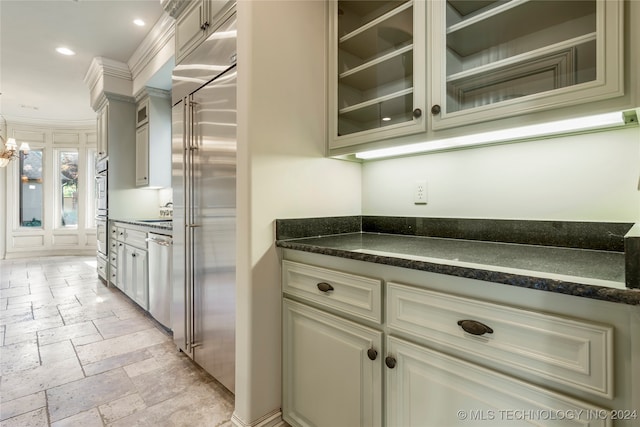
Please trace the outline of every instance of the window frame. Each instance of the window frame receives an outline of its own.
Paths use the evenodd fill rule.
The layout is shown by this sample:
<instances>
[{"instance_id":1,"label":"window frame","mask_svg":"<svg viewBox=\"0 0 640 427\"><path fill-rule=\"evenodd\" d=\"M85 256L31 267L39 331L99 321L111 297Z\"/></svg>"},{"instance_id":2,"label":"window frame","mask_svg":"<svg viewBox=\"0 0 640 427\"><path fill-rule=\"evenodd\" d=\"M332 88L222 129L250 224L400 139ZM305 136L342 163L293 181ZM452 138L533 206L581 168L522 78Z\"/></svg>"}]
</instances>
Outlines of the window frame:
<instances>
[{"instance_id":1,"label":"window frame","mask_svg":"<svg viewBox=\"0 0 640 427\"><path fill-rule=\"evenodd\" d=\"M21 172L22 170L20 157L15 160L15 180L16 186L15 201L16 199L15 208L16 211L14 229L22 231L44 231L46 227L47 217L47 193L46 189L48 174L47 162L48 158L47 147L42 144L34 143L28 141L30 148L28 155L36 151L42 151L42 162L41 160L42 170L41 176L42 182L42 189L41 210L42 216L40 226L34 227L24 226L22 219L22 177ZM21 152L19 156L23 156Z\"/></svg>"},{"instance_id":2,"label":"window frame","mask_svg":"<svg viewBox=\"0 0 640 427\"><path fill-rule=\"evenodd\" d=\"M83 206L83 197L82 193L83 189L82 176L83 169L82 160L82 149L78 147L53 147L54 156L53 167L53 184L54 188L53 195L54 199L52 204L54 211L54 230L78 230L81 219L81 214ZM77 213L76 224L67 226L62 224L63 213L61 174L61 165L62 167L61 157L62 153L75 153L77 157L78 174L77 183L77 206L76 211Z\"/></svg>"}]
</instances>

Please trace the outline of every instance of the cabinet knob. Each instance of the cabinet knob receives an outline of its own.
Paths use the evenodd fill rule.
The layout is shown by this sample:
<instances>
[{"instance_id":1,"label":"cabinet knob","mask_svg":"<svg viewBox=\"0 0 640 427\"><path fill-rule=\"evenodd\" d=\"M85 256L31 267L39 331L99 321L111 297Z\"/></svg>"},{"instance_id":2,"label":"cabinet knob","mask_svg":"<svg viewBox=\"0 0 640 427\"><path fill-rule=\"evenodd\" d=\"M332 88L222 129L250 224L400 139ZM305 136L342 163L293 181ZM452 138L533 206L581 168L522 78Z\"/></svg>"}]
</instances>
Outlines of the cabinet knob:
<instances>
[{"instance_id":1,"label":"cabinet knob","mask_svg":"<svg viewBox=\"0 0 640 427\"><path fill-rule=\"evenodd\" d=\"M385 363L387 367L391 369L395 368L396 364L396 360L395 358L391 356L387 356L385 359Z\"/></svg>"},{"instance_id":2,"label":"cabinet knob","mask_svg":"<svg viewBox=\"0 0 640 427\"><path fill-rule=\"evenodd\" d=\"M367 355L370 360L376 360L378 353L373 347L367 350Z\"/></svg>"},{"instance_id":3,"label":"cabinet knob","mask_svg":"<svg viewBox=\"0 0 640 427\"><path fill-rule=\"evenodd\" d=\"M413 110L413 117L417 119L418 118L422 116L422 110L418 108L417 108Z\"/></svg>"},{"instance_id":4,"label":"cabinet knob","mask_svg":"<svg viewBox=\"0 0 640 427\"><path fill-rule=\"evenodd\" d=\"M328 283L324 282L321 282L317 284L317 288L321 291L326 293L334 290L333 286Z\"/></svg>"},{"instance_id":5,"label":"cabinet knob","mask_svg":"<svg viewBox=\"0 0 640 427\"><path fill-rule=\"evenodd\" d=\"M461 320L456 323L466 332L470 334L480 336L486 333L493 334L493 329L486 325L480 322L474 320L470 320Z\"/></svg>"},{"instance_id":6,"label":"cabinet knob","mask_svg":"<svg viewBox=\"0 0 640 427\"><path fill-rule=\"evenodd\" d=\"M136 253L132 253L132 257L136 257Z\"/></svg>"},{"instance_id":7,"label":"cabinet knob","mask_svg":"<svg viewBox=\"0 0 640 427\"><path fill-rule=\"evenodd\" d=\"M431 111L432 114L435 115L439 114L441 112L441 108L440 105L436 104L432 106Z\"/></svg>"}]
</instances>

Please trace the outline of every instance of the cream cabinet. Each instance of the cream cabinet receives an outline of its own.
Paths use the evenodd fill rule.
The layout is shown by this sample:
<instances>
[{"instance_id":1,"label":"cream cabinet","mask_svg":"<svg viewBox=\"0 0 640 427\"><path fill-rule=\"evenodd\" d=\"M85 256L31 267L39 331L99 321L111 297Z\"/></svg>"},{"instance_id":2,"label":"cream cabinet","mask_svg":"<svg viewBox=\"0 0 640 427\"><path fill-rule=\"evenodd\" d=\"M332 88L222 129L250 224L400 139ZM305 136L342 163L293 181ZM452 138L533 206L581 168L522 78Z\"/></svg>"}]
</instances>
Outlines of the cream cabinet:
<instances>
[{"instance_id":1,"label":"cream cabinet","mask_svg":"<svg viewBox=\"0 0 640 427\"><path fill-rule=\"evenodd\" d=\"M180 14L176 21L175 32L175 62L177 64L203 41L215 29L220 17L234 4L234 1L222 0L196 0L191 3L189 7Z\"/></svg>"},{"instance_id":2,"label":"cream cabinet","mask_svg":"<svg viewBox=\"0 0 640 427\"><path fill-rule=\"evenodd\" d=\"M605 407L590 404L553 391L553 384L563 384L567 389L608 399L613 398L613 326L533 312L391 282L387 282L387 318L388 330L385 362L388 368L386 378L387 426L414 425L412 420L420 420L423 425L463 426L470 422L491 421L491 425L512 425L527 421L516 416L530 413L532 421L544 421L542 414L551 408L568 416L609 412ZM543 387L513 377L517 372L534 375L547 386ZM564 425L582 425L588 419L585 415L574 420L563 420ZM590 419L592 426L606 426L608 419ZM493 369L485 369L482 362L492 364Z\"/></svg>"},{"instance_id":3,"label":"cream cabinet","mask_svg":"<svg viewBox=\"0 0 640 427\"><path fill-rule=\"evenodd\" d=\"M367 426L382 426L382 349L382 332L361 325L293 301L285 299L283 305L283 364L285 368L283 376L284 397L283 406L283 417L291 426L327 426L336 427Z\"/></svg>"},{"instance_id":4,"label":"cream cabinet","mask_svg":"<svg viewBox=\"0 0 640 427\"><path fill-rule=\"evenodd\" d=\"M338 148L375 140L421 132L425 131L425 66L426 62L425 11L426 1L387 1L381 2L333 1L329 3L331 20L330 32L331 54L329 58L329 103L331 112L329 118L330 148Z\"/></svg>"},{"instance_id":5,"label":"cream cabinet","mask_svg":"<svg viewBox=\"0 0 640 427\"><path fill-rule=\"evenodd\" d=\"M108 121L109 107L107 103L98 111L97 118L97 158L100 159L104 158L108 156Z\"/></svg>"},{"instance_id":6,"label":"cream cabinet","mask_svg":"<svg viewBox=\"0 0 640 427\"><path fill-rule=\"evenodd\" d=\"M146 232L128 226L124 223L114 222L111 227L112 244L111 261L112 283L142 308L148 311L148 266Z\"/></svg>"},{"instance_id":7,"label":"cream cabinet","mask_svg":"<svg viewBox=\"0 0 640 427\"><path fill-rule=\"evenodd\" d=\"M290 250L285 250L282 265L283 297L283 419L293 426L347 426L364 425L403 426L527 425L634 426L640 416L638 405L640 369L634 349L640 348L637 320L640 316L636 307L455 277Z\"/></svg>"},{"instance_id":8,"label":"cream cabinet","mask_svg":"<svg viewBox=\"0 0 640 427\"><path fill-rule=\"evenodd\" d=\"M135 172L135 112L136 106L133 98L106 94L98 110L99 130L98 134L101 141L98 150L103 151L105 156L108 154L108 211L109 217L121 217L126 218L131 208L126 201L130 197L121 197L124 192L135 188L134 176Z\"/></svg>"},{"instance_id":9,"label":"cream cabinet","mask_svg":"<svg viewBox=\"0 0 640 427\"><path fill-rule=\"evenodd\" d=\"M609 410L550 391L484 368L478 365L390 336L387 340L386 402L387 426L403 427L408 426L445 426L449 427L475 425L508 426L543 425L584 426L587 421L589 426L609 426L611 422L605 417L592 414L608 414Z\"/></svg>"},{"instance_id":10,"label":"cream cabinet","mask_svg":"<svg viewBox=\"0 0 640 427\"><path fill-rule=\"evenodd\" d=\"M120 243L115 240L110 240L109 259L109 284L116 286L117 282L117 269L119 253L118 249L120 244ZM116 227L111 227L114 229Z\"/></svg>"},{"instance_id":11,"label":"cream cabinet","mask_svg":"<svg viewBox=\"0 0 640 427\"><path fill-rule=\"evenodd\" d=\"M375 2L332 0L329 6L329 58L328 75L329 129L328 146L330 155L346 154L368 149L428 141L518 126L525 124L557 120L570 117L637 108L637 31L633 24L640 16L640 5L632 1L587 0L582 1L496 0L467 1L463 0L406 0Z\"/></svg>"},{"instance_id":12,"label":"cream cabinet","mask_svg":"<svg viewBox=\"0 0 640 427\"><path fill-rule=\"evenodd\" d=\"M527 0L469 2L458 0L428 2L428 15L432 17L431 68L430 102L433 128L440 129L565 106L595 101L624 95L623 19L624 1L588 0L575 2Z\"/></svg>"},{"instance_id":13,"label":"cream cabinet","mask_svg":"<svg viewBox=\"0 0 640 427\"><path fill-rule=\"evenodd\" d=\"M382 426L382 333L379 327L381 320L381 281L305 264L283 261L283 290L286 297L283 303L283 385L283 417L291 426Z\"/></svg>"},{"instance_id":14,"label":"cream cabinet","mask_svg":"<svg viewBox=\"0 0 640 427\"><path fill-rule=\"evenodd\" d=\"M130 245L125 244L124 247L125 270L124 275L123 291L143 309L148 310L148 267L147 250Z\"/></svg>"},{"instance_id":15,"label":"cream cabinet","mask_svg":"<svg viewBox=\"0 0 640 427\"><path fill-rule=\"evenodd\" d=\"M149 183L149 124L144 124L136 130L136 148L135 152L136 158L136 167L135 178L136 186L147 186Z\"/></svg>"},{"instance_id":16,"label":"cream cabinet","mask_svg":"<svg viewBox=\"0 0 640 427\"><path fill-rule=\"evenodd\" d=\"M171 186L171 99L170 92L150 87L146 87L139 97L136 112L135 163L135 187L160 188L166 188Z\"/></svg>"}]
</instances>

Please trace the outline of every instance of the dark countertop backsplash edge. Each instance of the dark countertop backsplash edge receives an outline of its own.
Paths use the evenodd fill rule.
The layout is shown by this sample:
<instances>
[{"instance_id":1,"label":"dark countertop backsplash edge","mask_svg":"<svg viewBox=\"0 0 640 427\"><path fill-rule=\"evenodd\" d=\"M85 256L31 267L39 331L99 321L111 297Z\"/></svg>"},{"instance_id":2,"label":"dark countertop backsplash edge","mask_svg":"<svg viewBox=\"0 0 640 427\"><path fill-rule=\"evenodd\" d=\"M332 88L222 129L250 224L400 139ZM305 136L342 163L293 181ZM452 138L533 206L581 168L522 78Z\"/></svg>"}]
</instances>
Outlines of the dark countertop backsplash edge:
<instances>
[{"instance_id":1,"label":"dark countertop backsplash edge","mask_svg":"<svg viewBox=\"0 0 640 427\"><path fill-rule=\"evenodd\" d=\"M334 217L283 219L276 219L276 240L285 240L332 235L346 233L363 232L426 237L434 237L536 245L623 252L631 250L640 256L640 226L633 227L635 223L537 220L480 219L382 216L340 216Z\"/></svg>"}]
</instances>

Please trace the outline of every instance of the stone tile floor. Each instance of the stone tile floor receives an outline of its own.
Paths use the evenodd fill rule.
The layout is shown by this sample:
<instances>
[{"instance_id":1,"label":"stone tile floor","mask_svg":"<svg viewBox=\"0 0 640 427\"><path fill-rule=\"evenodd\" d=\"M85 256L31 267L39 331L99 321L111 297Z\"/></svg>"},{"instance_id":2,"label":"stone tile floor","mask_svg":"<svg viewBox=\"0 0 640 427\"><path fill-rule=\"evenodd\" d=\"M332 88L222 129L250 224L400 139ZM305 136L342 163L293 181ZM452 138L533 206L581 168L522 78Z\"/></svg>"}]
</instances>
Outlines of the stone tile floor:
<instances>
[{"instance_id":1,"label":"stone tile floor","mask_svg":"<svg viewBox=\"0 0 640 427\"><path fill-rule=\"evenodd\" d=\"M67 257L0 260L0 427L25 426L81 427L104 426L229 426L234 404L233 395L176 349L169 334L117 289L107 287L97 279L95 257Z\"/></svg>"}]
</instances>

